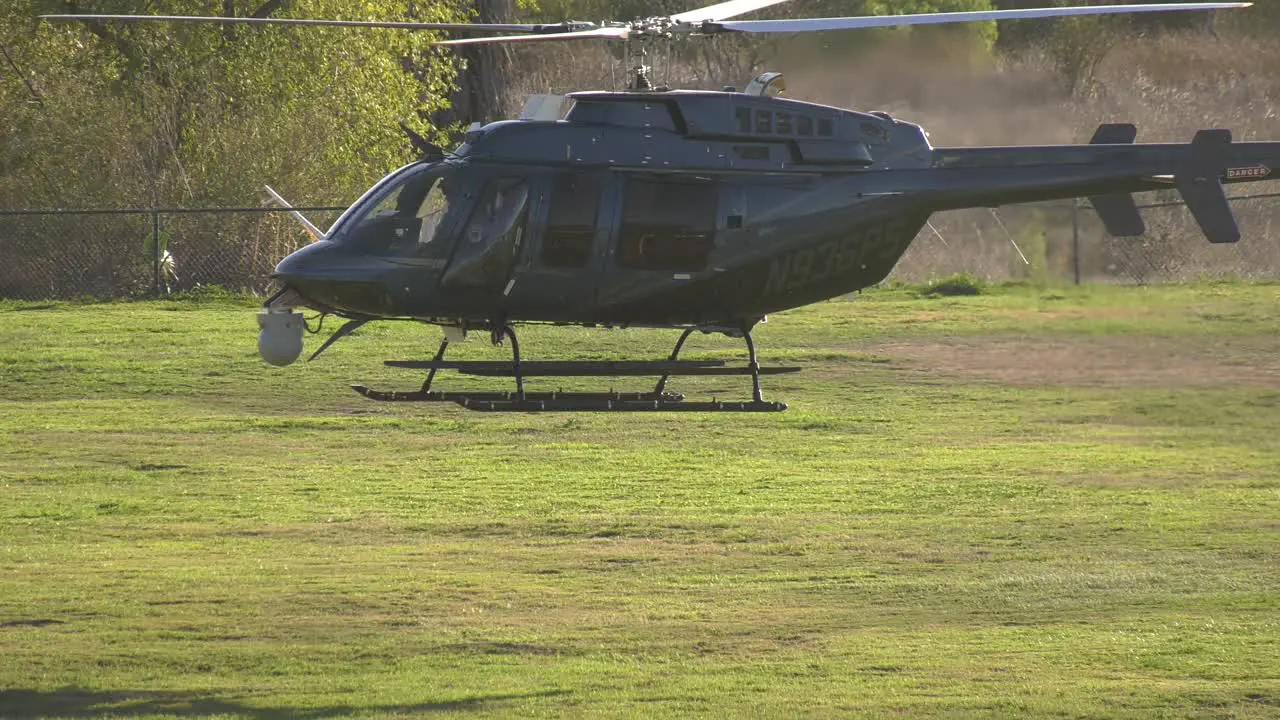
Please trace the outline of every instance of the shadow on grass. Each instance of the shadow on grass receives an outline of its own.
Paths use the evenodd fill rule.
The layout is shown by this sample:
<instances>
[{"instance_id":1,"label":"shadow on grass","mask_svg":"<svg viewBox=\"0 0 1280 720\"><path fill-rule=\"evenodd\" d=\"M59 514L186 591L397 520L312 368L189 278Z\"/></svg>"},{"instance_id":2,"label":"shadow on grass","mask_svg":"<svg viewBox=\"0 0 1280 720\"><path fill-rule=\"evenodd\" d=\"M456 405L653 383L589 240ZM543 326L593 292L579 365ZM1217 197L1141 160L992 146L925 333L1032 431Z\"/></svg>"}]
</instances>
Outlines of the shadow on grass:
<instances>
[{"instance_id":1,"label":"shadow on grass","mask_svg":"<svg viewBox=\"0 0 1280 720\"><path fill-rule=\"evenodd\" d=\"M398 705L336 706L309 708L271 708L243 704L236 699L227 699L200 692L127 690L113 691L90 691L72 687L49 691L14 689L0 691L0 718L11 719L58 717L75 718L126 717L147 715L194 716L229 715L260 720L301 720L349 716L368 713L402 715L481 709L490 703L563 695L569 692L565 690L548 690L539 692L481 695L446 701Z\"/></svg>"}]
</instances>

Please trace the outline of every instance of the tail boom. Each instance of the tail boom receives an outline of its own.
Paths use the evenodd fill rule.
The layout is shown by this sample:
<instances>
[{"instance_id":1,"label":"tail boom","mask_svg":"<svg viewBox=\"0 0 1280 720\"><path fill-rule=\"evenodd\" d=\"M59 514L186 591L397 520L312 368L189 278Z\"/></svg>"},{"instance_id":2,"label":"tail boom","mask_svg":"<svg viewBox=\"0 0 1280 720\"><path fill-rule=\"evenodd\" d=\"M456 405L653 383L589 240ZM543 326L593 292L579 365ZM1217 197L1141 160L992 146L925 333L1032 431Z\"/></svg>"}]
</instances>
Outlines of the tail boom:
<instances>
[{"instance_id":1,"label":"tail boom","mask_svg":"<svg viewBox=\"0 0 1280 720\"><path fill-rule=\"evenodd\" d=\"M1216 243L1236 242L1241 236L1225 194L1224 185L1280 178L1280 142L1233 142L1230 130L1201 130L1189 144L1133 144L1137 129L1130 125L1105 125L1099 128L1091 144L1031 147L939 148L934 151L933 170L947 171L937 175L937 210L992 206L1089 196L1112 235L1140 235L1146 229L1130 194L1176 187L1209 240Z\"/></svg>"}]
</instances>

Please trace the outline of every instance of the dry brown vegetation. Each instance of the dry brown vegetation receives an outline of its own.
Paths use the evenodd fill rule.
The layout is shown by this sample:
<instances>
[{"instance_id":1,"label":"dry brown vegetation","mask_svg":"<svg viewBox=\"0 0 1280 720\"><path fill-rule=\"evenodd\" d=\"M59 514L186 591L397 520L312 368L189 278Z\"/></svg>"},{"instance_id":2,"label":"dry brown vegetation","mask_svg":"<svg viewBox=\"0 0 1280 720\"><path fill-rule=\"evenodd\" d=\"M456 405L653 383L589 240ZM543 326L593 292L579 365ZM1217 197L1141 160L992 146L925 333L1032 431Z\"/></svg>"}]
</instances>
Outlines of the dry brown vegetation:
<instances>
[{"instance_id":1,"label":"dry brown vegetation","mask_svg":"<svg viewBox=\"0 0 1280 720\"><path fill-rule=\"evenodd\" d=\"M1087 142L1098 123L1132 121L1140 126L1139 142L1186 142L1199 128L1233 128L1237 140L1280 139L1280 46L1251 38L1193 34L1147 38L1117 46L1100 65L1089 93L1068 94L1050 59L1033 53L987 65L937 62L915 74L891 62L883 80L866 81L861 74L850 74L842 99L831 82L830 101L861 99L924 125L937 145ZM1274 278L1280 275L1280 235L1275 227L1280 198L1237 202L1236 209L1245 239L1231 248L1207 245L1189 214L1179 207L1144 210L1149 232L1141 239L1109 238L1092 212L1080 212L1082 272L1085 279L1131 282L1172 282L1211 278ZM1025 265L988 210L941 214L934 223L948 240L949 247L931 233L921 237L897 268L896 277L912 280L963 270L985 278L1066 279L1072 277L1070 204L1002 209L1001 218L1033 264ZM1273 185L1235 187L1235 196L1277 192ZM1179 198L1157 194L1139 198L1139 202L1171 202Z\"/></svg>"}]
</instances>

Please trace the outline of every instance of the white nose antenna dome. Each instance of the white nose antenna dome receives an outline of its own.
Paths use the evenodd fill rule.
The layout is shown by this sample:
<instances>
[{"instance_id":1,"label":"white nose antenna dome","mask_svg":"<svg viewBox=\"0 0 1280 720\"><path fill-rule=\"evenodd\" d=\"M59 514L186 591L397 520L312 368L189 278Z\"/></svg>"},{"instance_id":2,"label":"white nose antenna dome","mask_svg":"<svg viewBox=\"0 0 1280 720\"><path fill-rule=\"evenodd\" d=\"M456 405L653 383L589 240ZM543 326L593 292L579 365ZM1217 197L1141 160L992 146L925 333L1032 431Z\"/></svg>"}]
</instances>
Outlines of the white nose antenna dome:
<instances>
[{"instance_id":1,"label":"white nose antenna dome","mask_svg":"<svg viewBox=\"0 0 1280 720\"><path fill-rule=\"evenodd\" d=\"M258 344L259 353L264 361L275 366L286 366L294 362L300 356L303 346L302 336L304 327L303 315L299 312L266 310L257 315L260 329Z\"/></svg>"}]
</instances>

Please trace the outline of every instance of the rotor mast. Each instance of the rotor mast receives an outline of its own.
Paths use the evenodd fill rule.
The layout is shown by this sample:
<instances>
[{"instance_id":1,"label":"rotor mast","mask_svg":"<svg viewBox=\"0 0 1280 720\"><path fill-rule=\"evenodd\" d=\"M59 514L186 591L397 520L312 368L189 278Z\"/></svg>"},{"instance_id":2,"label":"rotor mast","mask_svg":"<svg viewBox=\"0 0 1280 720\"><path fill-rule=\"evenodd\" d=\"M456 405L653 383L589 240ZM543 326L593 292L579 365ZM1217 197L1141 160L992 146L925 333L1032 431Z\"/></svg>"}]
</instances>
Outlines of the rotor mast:
<instances>
[{"instance_id":1,"label":"rotor mast","mask_svg":"<svg viewBox=\"0 0 1280 720\"><path fill-rule=\"evenodd\" d=\"M653 86L648 74L651 69L647 64L647 52L646 43L642 40L629 40L625 44L625 61L629 67L630 79L629 90L638 91L647 91L652 90Z\"/></svg>"}]
</instances>

